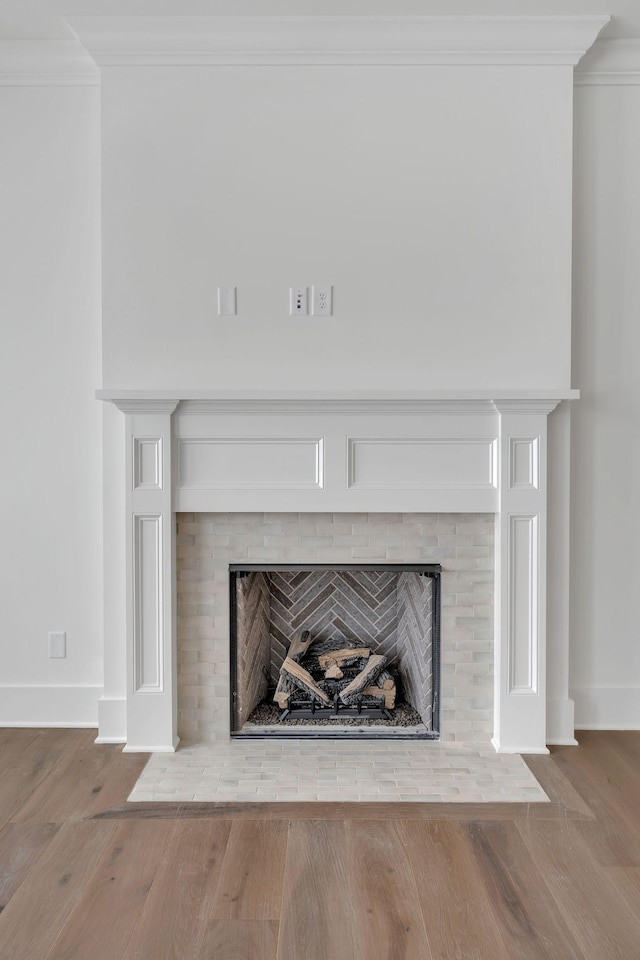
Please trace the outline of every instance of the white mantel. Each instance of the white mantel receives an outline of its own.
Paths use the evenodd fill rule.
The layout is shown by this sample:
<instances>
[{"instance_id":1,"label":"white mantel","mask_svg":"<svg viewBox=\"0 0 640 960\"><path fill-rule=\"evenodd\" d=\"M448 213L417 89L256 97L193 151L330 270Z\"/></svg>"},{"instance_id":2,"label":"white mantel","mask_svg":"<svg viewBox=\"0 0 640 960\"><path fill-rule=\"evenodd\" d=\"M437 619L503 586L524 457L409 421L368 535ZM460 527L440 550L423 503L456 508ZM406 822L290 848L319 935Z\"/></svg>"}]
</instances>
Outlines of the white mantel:
<instances>
[{"instance_id":1,"label":"white mantel","mask_svg":"<svg viewBox=\"0 0 640 960\"><path fill-rule=\"evenodd\" d=\"M253 396L199 391L103 390L98 397L112 402L126 415L127 603L127 750L174 750L177 742L174 513L230 511L492 513L496 514L494 747L501 752L546 753L546 628L547 416L561 401L578 397L576 390L423 393Z\"/></svg>"}]
</instances>

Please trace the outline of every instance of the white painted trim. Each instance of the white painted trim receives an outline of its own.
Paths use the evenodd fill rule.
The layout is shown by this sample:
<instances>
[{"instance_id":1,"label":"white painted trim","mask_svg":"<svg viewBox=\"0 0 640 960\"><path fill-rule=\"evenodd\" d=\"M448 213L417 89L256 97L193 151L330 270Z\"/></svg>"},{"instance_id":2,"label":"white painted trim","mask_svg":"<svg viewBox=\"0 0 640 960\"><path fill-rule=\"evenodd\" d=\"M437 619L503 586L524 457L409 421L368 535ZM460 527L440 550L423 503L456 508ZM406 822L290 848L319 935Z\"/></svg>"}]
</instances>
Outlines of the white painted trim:
<instances>
[{"instance_id":1,"label":"white painted trim","mask_svg":"<svg viewBox=\"0 0 640 960\"><path fill-rule=\"evenodd\" d=\"M133 514L133 605L134 611L133 634L134 653L133 676L134 692L138 694L151 693L160 693L164 692L163 657L165 639L164 635L163 562L163 515Z\"/></svg>"},{"instance_id":2,"label":"white painted trim","mask_svg":"<svg viewBox=\"0 0 640 960\"><path fill-rule=\"evenodd\" d=\"M547 745L576 745L574 734L574 703L572 699L556 699L548 698L546 706L546 726L547 730L546 739Z\"/></svg>"},{"instance_id":3,"label":"white painted trim","mask_svg":"<svg viewBox=\"0 0 640 960\"><path fill-rule=\"evenodd\" d=\"M572 689L571 694L575 702L575 729L612 730L618 729L633 730L640 729L640 687L585 687Z\"/></svg>"},{"instance_id":4,"label":"white painted trim","mask_svg":"<svg viewBox=\"0 0 640 960\"><path fill-rule=\"evenodd\" d=\"M575 65L611 18L602 16L331 16L208 16L196 17L72 16L66 21L101 66L138 65L410 65L458 64L541 65Z\"/></svg>"},{"instance_id":5,"label":"white painted trim","mask_svg":"<svg viewBox=\"0 0 640 960\"><path fill-rule=\"evenodd\" d=\"M42 40L0 40L0 86L99 86L100 82L99 70L86 51L75 39Z\"/></svg>"},{"instance_id":6,"label":"white painted trim","mask_svg":"<svg viewBox=\"0 0 640 960\"><path fill-rule=\"evenodd\" d=\"M495 737L491 738L491 743L497 753L509 754L532 755L548 755L550 751L546 748L532 748L526 745L511 745L507 748L502 748L498 740Z\"/></svg>"},{"instance_id":7,"label":"white painted trim","mask_svg":"<svg viewBox=\"0 0 640 960\"><path fill-rule=\"evenodd\" d=\"M640 730L640 720L633 722L618 722L608 723L604 722L592 723L578 723L576 729L576 733L581 730L590 731L605 731L609 730L614 731ZM579 744L579 740L575 742Z\"/></svg>"},{"instance_id":8,"label":"white painted trim","mask_svg":"<svg viewBox=\"0 0 640 960\"><path fill-rule=\"evenodd\" d=\"M11 684L0 686L0 726L13 727L85 727L89 728L98 726L98 702L103 690L102 686L92 685L27 685Z\"/></svg>"},{"instance_id":9,"label":"white painted trim","mask_svg":"<svg viewBox=\"0 0 640 960\"><path fill-rule=\"evenodd\" d=\"M538 570L539 566L538 549L539 539L537 515L520 515L510 514L509 518L507 552L510 583L507 608L508 624L508 694L523 696L539 693L538 611Z\"/></svg>"},{"instance_id":10,"label":"white painted trim","mask_svg":"<svg viewBox=\"0 0 640 960\"><path fill-rule=\"evenodd\" d=\"M574 85L640 85L640 39L603 39L597 41L581 61L574 74Z\"/></svg>"},{"instance_id":11,"label":"white painted trim","mask_svg":"<svg viewBox=\"0 0 640 960\"><path fill-rule=\"evenodd\" d=\"M126 743L126 710L127 704L126 697L117 698L109 697L101 697L98 703L99 735L94 742L101 743Z\"/></svg>"},{"instance_id":12,"label":"white painted trim","mask_svg":"<svg viewBox=\"0 0 640 960\"><path fill-rule=\"evenodd\" d=\"M123 753L171 753L175 752L180 741L179 737L174 739L173 746L165 745L156 745L152 746L146 745L136 745L128 743L123 747Z\"/></svg>"},{"instance_id":13,"label":"white painted trim","mask_svg":"<svg viewBox=\"0 0 640 960\"><path fill-rule=\"evenodd\" d=\"M346 485L348 490L427 490L432 489L488 491L495 491L497 487L497 437L454 437L442 436L432 437L403 435L392 437L362 437L348 436L346 457L347 463L347 476ZM436 463L442 470L444 458L437 448L449 449L459 456L465 448L485 448L486 461L484 467L486 474L469 480L448 478L433 479ZM387 480L373 475L368 478L358 474L365 473L358 466L358 453L368 446L381 451L390 462L394 463L401 476L399 480ZM410 463L408 455L410 449L418 456L428 450L431 454L432 462L428 470L423 462L418 466ZM461 473L467 477L472 475L467 463ZM416 474L420 474L420 479L415 479ZM462 470L459 463L457 469Z\"/></svg>"},{"instance_id":14,"label":"white painted trim","mask_svg":"<svg viewBox=\"0 0 640 960\"><path fill-rule=\"evenodd\" d=\"M561 387L538 389L523 389L513 388L405 391L263 391L233 391L195 390L187 388L163 389L145 389L105 388L96 390L96 399L114 402L124 413L147 412L161 412L172 413L178 402L195 401L221 402L242 407L246 403L261 404L275 402L289 405L292 412L299 408L299 404L309 401L316 410L318 403L326 403L338 407L343 404L356 403L360 404L387 403L393 410L399 402L431 403L468 401L475 406L478 402L513 401L521 402L527 400L554 401L556 406L561 400L577 400L581 396L578 389ZM144 401L152 401L148 409L143 406ZM159 405L160 401L168 401L166 408ZM127 408L129 400L133 407Z\"/></svg>"},{"instance_id":15,"label":"white painted trim","mask_svg":"<svg viewBox=\"0 0 640 960\"><path fill-rule=\"evenodd\" d=\"M320 436L244 436L179 436L176 445L176 488L182 490L301 490L322 491L324 487L324 438ZM214 459L230 468L234 464L238 472L236 477L212 475L210 469L205 480L195 480L190 476L185 462L190 451L192 461L200 448L201 453L217 451ZM301 474L296 478L293 474L293 464L280 455L278 448L289 449L290 453L307 454L307 461L304 465L308 475L303 478L303 463L295 464ZM270 478L260 474L266 464L259 462L259 454L272 468L274 463L291 469L282 469L280 478L276 480L270 469ZM253 456L252 468L248 471L245 465L237 465L231 451ZM226 456L222 453L226 446Z\"/></svg>"}]
</instances>

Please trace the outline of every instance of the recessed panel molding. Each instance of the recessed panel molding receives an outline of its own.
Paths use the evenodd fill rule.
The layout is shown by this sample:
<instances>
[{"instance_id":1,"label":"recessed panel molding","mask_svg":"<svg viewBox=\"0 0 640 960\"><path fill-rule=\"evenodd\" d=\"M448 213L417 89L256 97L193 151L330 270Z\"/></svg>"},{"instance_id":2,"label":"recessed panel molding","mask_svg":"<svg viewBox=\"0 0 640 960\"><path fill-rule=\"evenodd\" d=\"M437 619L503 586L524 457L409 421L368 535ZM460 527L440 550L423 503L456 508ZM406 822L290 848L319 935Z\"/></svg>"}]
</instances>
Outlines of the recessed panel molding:
<instances>
[{"instance_id":1,"label":"recessed panel molding","mask_svg":"<svg viewBox=\"0 0 640 960\"><path fill-rule=\"evenodd\" d=\"M133 437L133 490L162 490L163 484L162 465L162 437Z\"/></svg>"},{"instance_id":2,"label":"recessed panel molding","mask_svg":"<svg viewBox=\"0 0 640 960\"><path fill-rule=\"evenodd\" d=\"M133 612L134 692L139 693L163 693L163 651L164 647L163 624L162 541L162 515L133 515Z\"/></svg>"},{"instance_id":3,"label":"recessed panel molding","mask_svg":"<svg viewBox=\"0 0 640 960\"><path fill-rule=\"evenodd\" d=\"M509 475L509 489L514 490L539 490L539 437L522 438L510 437Z\"/></svg>"},{"instance_id":4,"label":"recessed panel molding","mask_svg":"<svg viewBox=\"0 0 640 960\"><path fill-rule=\"evenodd\" d=\"M496 440L492 438L348 438L348 488L402 489L423 488L473 489L486 490L496 487Z\"/></svg>"},{"instance_id":5,"label":"recessed panel molding","mask_svg":"<svg viewBox=\"0 0 640 960\"><path fill-rule=\"evenodd\" d=\"M247 490L298 489L322 489L324 485L324 438L261 437L207 437L203 438L186 438L178 441L178 487L182 489L243 489Z\"/></svg>"},{"instance_id":6,"label":"recessed panel molding","mask_svg":"<svg viewBox=\"0 0 640 960\"><path fill-rule=\"evenodd\" d=\"M513 516L509 518L508 556L509 570L508 652L509 666L509 694L537 694L538 688L538 516Z\"/></svg>"}]
</instances>

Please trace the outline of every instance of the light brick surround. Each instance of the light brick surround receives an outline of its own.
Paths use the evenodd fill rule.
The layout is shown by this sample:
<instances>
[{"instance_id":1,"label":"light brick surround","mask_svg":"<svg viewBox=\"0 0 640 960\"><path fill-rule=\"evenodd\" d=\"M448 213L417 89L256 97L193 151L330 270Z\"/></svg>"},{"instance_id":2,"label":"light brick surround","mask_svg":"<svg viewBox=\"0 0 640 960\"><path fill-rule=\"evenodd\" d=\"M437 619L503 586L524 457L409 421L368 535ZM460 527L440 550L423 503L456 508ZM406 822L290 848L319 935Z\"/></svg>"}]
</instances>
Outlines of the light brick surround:
<instances>
[{"instance_id":1,"label":"light brick surround","mask_svg":"<svg viewBox=\"0 0 640 960\"><path fill-rule=\"evenodd\" d=\"M493 648L494 518L492 514L308 513L182 513L177 515L178 669L178 733L187 742L226 740L229 736L229 607L228 564L245 560L256 562L439 562L442 566L442 665L441 722L442 740L489 743L493 728Z\"/></svg>"}]
</instances>

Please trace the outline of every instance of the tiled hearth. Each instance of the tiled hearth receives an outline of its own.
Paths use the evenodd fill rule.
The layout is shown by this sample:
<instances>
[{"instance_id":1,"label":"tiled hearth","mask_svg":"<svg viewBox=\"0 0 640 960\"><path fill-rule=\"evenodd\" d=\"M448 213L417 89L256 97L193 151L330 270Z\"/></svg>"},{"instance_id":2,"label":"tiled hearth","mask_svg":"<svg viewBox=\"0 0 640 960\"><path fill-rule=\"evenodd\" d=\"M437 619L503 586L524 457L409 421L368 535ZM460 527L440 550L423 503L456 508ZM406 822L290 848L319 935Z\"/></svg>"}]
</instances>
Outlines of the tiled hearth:
<instances>
[{"instance_id":1,"label":"tiled hearth","mask_svg":"<svg viewBox=\"0 0 640 960\"><path fill-rule=\"evenodd\" d=\"M492 733L493 682L493 646L494 516L477 514L326 513L302 514L295 513L178 514L177 543L178 651L178 731L183 743L229 739L229 564L240 562L327 563L356 564L367 562L441 562L442 569L441 661L442 665L441 740L488 744Z\"/></svg>"},{"instance_id":2,"label":"tiled hearth","mask_svg":"<svg viewBox=\"0 0 640 960\"><path fill-rule=\"evenodd\" d=\"M139 802L170 801L177 802L311 802L315 801L372 802L546 802L548 798L520 756L497 754L491 745L426 742L357 741L261 740L233 740L225 743L201 744L182 748L175 754L157 754L152 757L128 799Z\"/></svg>"}]
</instances>

